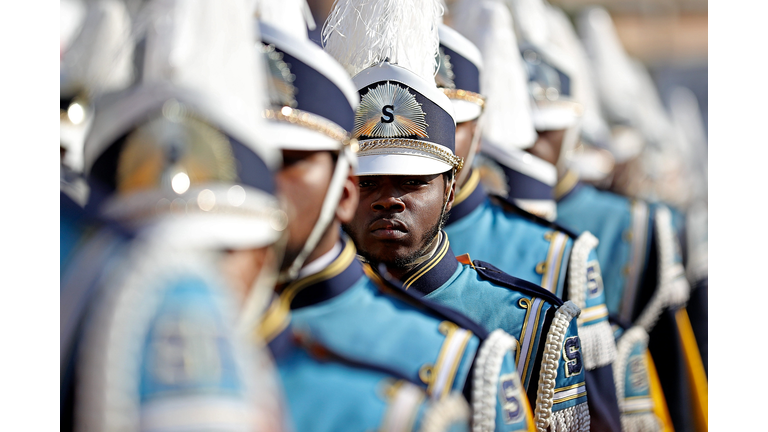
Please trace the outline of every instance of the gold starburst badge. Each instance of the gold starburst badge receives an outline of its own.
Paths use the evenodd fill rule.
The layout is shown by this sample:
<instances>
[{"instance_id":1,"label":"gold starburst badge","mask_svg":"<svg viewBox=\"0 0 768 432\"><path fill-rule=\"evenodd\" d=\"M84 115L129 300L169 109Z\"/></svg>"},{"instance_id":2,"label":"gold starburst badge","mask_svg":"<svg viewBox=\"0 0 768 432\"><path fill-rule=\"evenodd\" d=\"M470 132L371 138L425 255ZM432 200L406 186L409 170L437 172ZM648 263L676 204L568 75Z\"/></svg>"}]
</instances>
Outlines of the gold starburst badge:
<instances>
[{"instance_id":1,"label":"gold starburst badge","mask_svg":"<svg viewBox=\"0 0 768 432\"><path fill-rule=\"evenodd\" d=\"M426 130L428 125L425 120L425 114L420 105L416 100L415 96L406 89L390 82L386 82L370 89L362 99L355 116L355 127L353 137L365 136L379 138L387 138L416 136L422 138L428 138Z\"/></svg>"}]
</instances>

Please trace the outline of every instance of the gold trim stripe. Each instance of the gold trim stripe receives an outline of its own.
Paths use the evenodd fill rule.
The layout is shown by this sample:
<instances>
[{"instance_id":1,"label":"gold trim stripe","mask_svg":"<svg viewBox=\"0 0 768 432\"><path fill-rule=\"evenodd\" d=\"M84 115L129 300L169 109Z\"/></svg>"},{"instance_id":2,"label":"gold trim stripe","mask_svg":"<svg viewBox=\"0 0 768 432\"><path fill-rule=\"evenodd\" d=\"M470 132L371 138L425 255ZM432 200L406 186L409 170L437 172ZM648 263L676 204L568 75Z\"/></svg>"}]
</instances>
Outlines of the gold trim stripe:
<instances>
[{"instance_id":1,"label":"gold trim stripe","mask_svg":"<svg viewBox=\"0 0 768 432\"><path fill-rule=\"evenodd\" d=\"M555 186L553 192L555 200L558 200L573 189L577 184L579 179L578 175L575 171L569 170L559 182Z\"/></svg>"},{"instance_id":2,"label":"gold trim stripe","mask_svg":"<svg viewBox=\"0 0 768 432\"><path fill-rule=\"evenodd\" d=\"M473 103L477 105L484 110L486 98L480 94L466 90L458 89L440 88L443 92L449 99L453 99L462 100Z\"/></svg>"},{"instance_id":3,"label":"gold trim stripe","mask_svg":"<svg viewBox=\"0 0 768 432\"><path fill-rule=\"evenodd\" d=\"M693 401L694 422L698 430L707 430L708 426L708 383L706 374L690 320L686 308L682 308L675 313L675 317L680 333L680 338L683 348L686 369Z\"/></svg>"},{"instance_id":4,"label":"gold trim stripe","mask_svg":"<svg viewBox=\"0 0 768 432\"><path fill-rule=\"evenodd\" d=\"M382 154L382 150L396 148L419 151L435 156L438 159L453 167L456 172L462 169L464 162L462 158L455 155L445 147L425 141L402 138L384 138L382 139L367 139L358 141L359 147L358 156L366 156L368 152L371 155Z\"/></svg>"},{"instance_id":5,"label":"gold trim stripe","mask_svg":"<svg viewBox=\"0 0 768 432\"><path fill-rule=\"evenodd\" d=\"M541 286L554 294L558 284L560 268L562 263L563 256L566 249L566 245L568 236L564 233L555 231L548 237L550 244L548 251L543 275L542 277Z\"/></svg>"},{"instance_id":6,"label":"gold trim stripe","mask_svg":"<svg viewBox=\"0 0 768 432\"><path fill-rule=\"evenodd\" d=\"M472 194L479 184L480 180L480 175L477 170L473 170L469 177L466 181L463 187L459 190L454 199L453 206L459 205L463 201Z\"/></svg>"},{"instance_id":7,"label":"gold trim stripe","mask_svg":"<svg viewBox=\"0 0 768 432\"><path fill-rule=\"evenodd\" d=\"M531 355L534 344L534 336L537 332L541 315L541 310L544 305L544 301L539 298L533 298L533 301L527 298L523 298L518 301L528 304L524 307L529 310L526 313L523 326L519 338L521 349L517 351L515 361L518 371L521 375L521 381L524 385L528 374L527 373L531 360ZM520 365L520 357L522 354L522 348L527 345L527 351L524 363ZM528 323L532 320L533 328L529 330ZM534 305L536 305L535 315L531 317Z\"/></svg>"},{"instance_id":8,"label":"gold trim stripe","mask_svg":"<svg viewBox=\"0 0 768 432\"><path fill-rule=\"evenodd\" d=\"M431 261L413 275L406 280L403 284L405 291L417 280L439 263L442 258L446 255L448 248L449 242L446 237L446 240L441 248L431 260Z\"/></svg>"},{"instance_id":9,"label":"gold trim stripe","mask_svg":"<svg viewBox=\"0 0 768 432\"><path fill-rule=\"evenodd\" d=\"M580 387L585 386L585 383L581 382L583 383L579 383L567 386L561 388L557 388L553 390L555 394L556 393L574 389Z\"/></svg>"},{"instance_id":10,"label":"gold trim stripe","mask_svg":"<svg viewBox=\"0 0 768 432\"><path fill-rule=\"evenodd\" d=\"M332 139L338 141L343 145L354 145L354 141L346 130L340 126L318 115L297 109L288 107L283 107L280 111L276 110L268 109L264 111L264 117L269 120L274 120L289 123L303 127L325 135Z\"/></svg>"},{"instance_id":11,"label":"gold trim stripe","mask_svg":"<svg viewBox=\"0 0 768 432\"><path fill-rule=\"evenodd\" d=\"M347 242L339 257L323 270L307 277L293 282L284 289L278 300L274 301L265 314L260 326L256 329L256 333L264 340L268 342L272 340L275 336L285 329L290 321L290 304L297 294L305 288L323 280L329 279L341 273L355 258L356 254L356 250L351 240Z\"/></svg>"},{"instance_id":12,"label":"gold trim stripe","mask_svg":"<svg viewBox=\"0 0 768 432\"><path fill-rule=\"evenodd\" d=\"M607 308L603 303L599 305L590 307L582 309L582 311L577 321L578 325L579 324L589 323L603 318L609 315Z\"/></svg>"},{"instance_id":13,"label":"gold trim stripe","mask_svg":"<svg viewBox=\"0 0 768 432\"><path fill-rule=\"evenodd\" d=\"M450 392L455 378L456 371L462 358L469 340L473 334L471 331L463 329L449 321L442 321L439 326L439 330L447 336L442 344L435 366L431 370L427 393L438 399L442 399ZM450 363L448 366L448 374L445 381L440 395L434 395L435 387L438 383L441 371L446 367L446 358L457 337L463 338L459 343L458 349L455 351L452 359L447 359Z\"/></svg>"}]
</instances>

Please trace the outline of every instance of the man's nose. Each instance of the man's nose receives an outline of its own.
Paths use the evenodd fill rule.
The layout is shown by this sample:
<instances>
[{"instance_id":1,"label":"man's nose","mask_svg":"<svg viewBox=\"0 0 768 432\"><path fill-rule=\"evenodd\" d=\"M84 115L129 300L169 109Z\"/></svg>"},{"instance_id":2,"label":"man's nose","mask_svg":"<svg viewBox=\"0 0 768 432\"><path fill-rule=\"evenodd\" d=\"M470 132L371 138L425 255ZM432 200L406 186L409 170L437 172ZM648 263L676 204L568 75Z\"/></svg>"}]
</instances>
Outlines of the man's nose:
<instances>
[{"instance_id":1,"label":"man's nose","mask_svg":"<svg viewBox=\"0 0 768 432\"><path fill-rule=\"evenodd\" d=\"M376 211L380 211L401 212L405 210L405 205L403 201L399 198L393 195L394 194L384 193L379 198L372 202L371 206L372 210Z\"/></svg>"}]
</instances>

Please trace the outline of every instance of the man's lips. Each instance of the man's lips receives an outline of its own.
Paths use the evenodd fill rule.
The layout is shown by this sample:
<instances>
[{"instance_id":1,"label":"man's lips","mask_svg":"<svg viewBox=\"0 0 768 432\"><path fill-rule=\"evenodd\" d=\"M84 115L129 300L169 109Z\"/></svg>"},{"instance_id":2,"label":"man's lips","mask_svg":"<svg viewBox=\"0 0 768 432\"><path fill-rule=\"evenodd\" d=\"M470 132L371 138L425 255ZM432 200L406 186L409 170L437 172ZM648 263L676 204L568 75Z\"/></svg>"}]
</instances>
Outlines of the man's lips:
<instances>
[{"instance_id":1,"label":"man's lips","mask_svg":"<svg viewBox=\"0 0 768 432\"><path fill-rule=\"evenodd\" d=\"M409 232L405 224L395 219L379 219L371 224L369 230L372 236L379 239L399 239L405 236Z\"/></svg>"}]
</instances>

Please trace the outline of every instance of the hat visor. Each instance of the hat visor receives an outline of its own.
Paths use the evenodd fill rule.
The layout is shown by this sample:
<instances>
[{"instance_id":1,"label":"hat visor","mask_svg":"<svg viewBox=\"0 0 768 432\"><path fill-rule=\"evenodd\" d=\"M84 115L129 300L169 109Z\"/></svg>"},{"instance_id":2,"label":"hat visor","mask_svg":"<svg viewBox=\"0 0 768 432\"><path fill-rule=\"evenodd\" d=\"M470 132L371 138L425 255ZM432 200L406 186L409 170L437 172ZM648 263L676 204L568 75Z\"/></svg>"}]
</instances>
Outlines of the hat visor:
<instances>
[{"instance_id":1,"label":"hat visor","mask_svg":"<svg viewBox=\"0 0 768 432\"><path fill-rule=\"evenodd\" d=\"M268 246L276 242L281 234L281 230L275 228L268 218L256 218L235 214L193 214L180 217L172 215L164 216L142 230L144 236L167 246L176 248L214 250L219 249L250 249Z\"/></svg>"},{"instance_id":2,"label":"hat visor","mask_svg":"<svg viewBox=\"0 0 768 432\"><path fill-rule=\"evenodd\" d=\"M534 103L531 114L534 126L536 130L541 131L560 130L569 128L577 123L581 116L576 104L566 104L564 103L553 106L542 106Z\"/></svg>"},{"instance_id":3,"label":"hat visor","mask_svg":"<svg viewBox=\"0 0 768 432\"><path fill-rule=\"evenodd\" d=\"M322 133L301 126L279 121L270 121L269 125L276 146L282 150L326 151L339 151L342 147L342 143Z\"/></svg>"},{"instance_id":4,"label":"hat visor","mask_svg":"<svg viewBox=\"0 0 768 432\"><path fill-rule=\"evenodd\" d=\"M457 124L477 119L482 112L482 107L475 103L459 99L450 99L454 108L455 120Z\"/></svg>"},{"instance_id":5,"label":"hat visor","mask_svg":"<svg viewBox=\"0 0 768 432\"><path fill-rule=\"evenodd\" d=\"M376 154L372 155L358 154L358 168L355 174L359 176L376 175L425 175L438 174L451 170L453 166L426 154L418 152L409 151L408 153L402 152L392 152L384 154Z\"/></svg>"}]
</instances>

